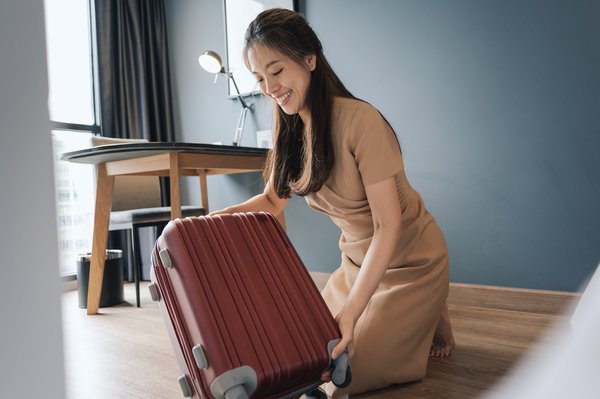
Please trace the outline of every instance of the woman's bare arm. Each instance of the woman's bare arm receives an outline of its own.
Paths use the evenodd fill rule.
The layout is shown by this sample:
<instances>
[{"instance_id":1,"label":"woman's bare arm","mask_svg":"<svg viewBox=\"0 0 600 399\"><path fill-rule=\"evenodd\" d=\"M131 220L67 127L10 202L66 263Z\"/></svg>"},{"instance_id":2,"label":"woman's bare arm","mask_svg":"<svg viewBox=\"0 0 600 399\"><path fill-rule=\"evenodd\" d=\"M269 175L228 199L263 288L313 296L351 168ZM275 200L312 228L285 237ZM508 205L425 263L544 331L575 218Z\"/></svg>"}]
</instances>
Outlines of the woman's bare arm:
<instances>
[{"instance_id":1,"label":"woman's bare arm","mask_svg":"<svg viewBox=\"0 0 600 399\"><path fill-rule=\"evenodd\" d=\"M353 352L354 328L357 321L363 312L389 266L401 233L402 217L401 209L394 178L392 177L381 182L366 186L366 193L373 217L374 227L374 234L355 282L340 312L336 317L342 333L342 340L334 349L332 355L336 359L346 347L352 357Z\"/></svg>"},{"instance_id":2,"label":"woman's bare arm","mask_svg":"<svg viewBox=\"0 0 600 399\"><path fill-rule=\"evenodd\" d=\"M287 205L288 199L284 198L284 199L278 197L273 188L271 179L269 179L262 194L259 194L240 204L235 205L216 211L210 213L211 216L219 214L245 212L258 212L262 211L270 213L275 216L279 215Z\"/></svg>"}]
</instances>

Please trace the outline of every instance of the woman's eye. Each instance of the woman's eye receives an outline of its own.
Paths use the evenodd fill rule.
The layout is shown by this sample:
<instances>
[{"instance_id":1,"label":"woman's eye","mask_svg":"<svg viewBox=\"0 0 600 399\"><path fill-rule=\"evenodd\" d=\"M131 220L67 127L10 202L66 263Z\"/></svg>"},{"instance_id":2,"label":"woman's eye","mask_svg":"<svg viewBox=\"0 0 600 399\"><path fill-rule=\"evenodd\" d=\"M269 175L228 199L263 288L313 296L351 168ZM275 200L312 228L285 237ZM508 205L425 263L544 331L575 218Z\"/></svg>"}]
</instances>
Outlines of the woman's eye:
<instances>
[{"instance_id":1,"label":"woman's eye","mask_svg":"<svg viewBox=\"0 0 600 399\"><path fill-rule=\"evenodd\" d=\"M278 76L283 70L283 68L281 68L281 69L273 73L273 76Z\"/></svg>"}]
</instances>

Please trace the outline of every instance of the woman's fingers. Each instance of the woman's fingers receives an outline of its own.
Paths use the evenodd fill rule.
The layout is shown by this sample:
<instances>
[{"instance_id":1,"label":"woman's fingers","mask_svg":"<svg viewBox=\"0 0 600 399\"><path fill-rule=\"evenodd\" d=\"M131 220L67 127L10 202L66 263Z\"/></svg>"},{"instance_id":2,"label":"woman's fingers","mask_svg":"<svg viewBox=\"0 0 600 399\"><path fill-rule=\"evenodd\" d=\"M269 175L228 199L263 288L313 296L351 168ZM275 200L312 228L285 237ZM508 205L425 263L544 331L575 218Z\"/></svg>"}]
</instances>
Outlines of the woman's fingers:
<instances>
[{"instance_id":1,"label":"woman's fingers","mask_svg":"<svg viewBox=\"0 0 600 399\"><path fill-rule=\"evenodd\" d=\"M347 348L349 357L352 358L354 355L354 346L352 341L351 340L347 340L345 341L342 337L342 340L333 348L332 353L332 359L337 359Z\"/></svg>"},{"instance_id":2,"label":"woman's fingers","mask_svg":"<svg viewBox=\"0 0 600 399\"><path fill-rule=\"evenodd\" d=\"M218 211L213 211L208 214L207 216L212 216L226 214L230 213L224 210L216 210Z\"/></svg>"},{"instance_id":3,"label":"woman's fingers","mask_svg":"<svg viewBox=\"0 0 600 399\"><path fill-rule=\"evenodd\" d=\"M342 335L342 338L338 344L333 348L332 353L332 357L333 359L337 359L351 343L351 338L350 338L346 336Z\"/></svg>"},{"instance_id":4,"label":"woman's fingers","mask_svg":"<svg viewBox=\"0 0 600 399\"><path fill-rule=\"evenodd\" d=\"M340 330L342 337L339 343L333 348L332 353L332 359L337 359L347 348L349 355L353 352L353 331L354 327L353 325L347 326L341 325L344 323L340 323Z\"/></svg>"},{"instance_id":5,"label":"woman's fingers","mask_svg":"<svg viewBox=\"0 0 600 399\"><path fill-rule=\"evenodd\" d=\"M355 352L354 347L354 343L352 342L348 347L348 354L351 359L354 356Z\"/></svg>"},{"instance_id":6,"label":"woman's fingers","mask_svg":"<svg viewBox=\"0 0 600 399\"><path fill-rule=\"evenodd\" d=\"M336 359L343 353L346 348L348 351L350 358L354 353L353 337L355 324L353 318L346 316L343 311L335 317L339 327L342 336L340 342L333 348L332 353L332 358Z\"/></svg>"},{"instance_id":7,"label":"woman's fingers","mask_svg":"<svg viewBox=\"0 0 600 399\"><path fill-rule=\"evenodd\" d=\"M325 370L321 375L321 377L320 377L323 382L327 382L331 381L331 370Z\"/></svg>"}]
</instances>

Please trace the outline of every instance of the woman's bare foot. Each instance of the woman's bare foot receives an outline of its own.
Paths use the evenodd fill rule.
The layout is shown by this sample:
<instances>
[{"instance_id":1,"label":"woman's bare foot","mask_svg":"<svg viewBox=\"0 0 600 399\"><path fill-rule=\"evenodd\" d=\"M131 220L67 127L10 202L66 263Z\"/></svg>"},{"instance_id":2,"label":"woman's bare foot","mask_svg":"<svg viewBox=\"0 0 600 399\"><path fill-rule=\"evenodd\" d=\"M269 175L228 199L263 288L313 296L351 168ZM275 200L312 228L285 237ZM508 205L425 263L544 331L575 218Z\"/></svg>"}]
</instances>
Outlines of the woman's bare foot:
<instances>
[{"instance_id":1,"label":"woman's bare foot","mask_svg":"<svg viewBox=\"0 0 600 399\"><path fill-rule=\"evenodd\" d=\"M448 313L447 304L444 304L444 308L440 316L432 342L430 353L430 357L448 357L455 347L455 343Z\"/></svg>"}]
</instances>

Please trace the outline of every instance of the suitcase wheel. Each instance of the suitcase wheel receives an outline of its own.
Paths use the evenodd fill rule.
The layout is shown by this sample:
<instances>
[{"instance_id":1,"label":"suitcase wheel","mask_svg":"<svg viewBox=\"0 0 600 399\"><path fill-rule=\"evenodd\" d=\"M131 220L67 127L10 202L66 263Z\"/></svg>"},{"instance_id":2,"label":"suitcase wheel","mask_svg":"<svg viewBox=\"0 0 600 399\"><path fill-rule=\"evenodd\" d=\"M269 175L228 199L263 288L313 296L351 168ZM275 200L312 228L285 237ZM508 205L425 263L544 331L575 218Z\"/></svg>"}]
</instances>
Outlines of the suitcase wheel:
<instances>
[{"instance_id":1,"label":"suitcase wheel","mask_svg":"<svg viewBox=\"0 0 600 399\"><path fill-rule=\"evenodd\" d=\"M228 371L216 377L211 385L211 392L215 399L248 399L256 389L258 381L256 373L250 366L242 366Z\"/></svg>"},{"instance_id":2,"label":"suitcase wheel","mask_svg":"<svg viewBox=\"0 0 600 399\"><path fill-rule=\"evenodd\" d=\"M304 398L307 399L328 399L328 397L326 393L320 388L316 388L308 392L304 393Z\"/></svg>"},{"instance_id":3,"label":"suitcase wheel","mask_svg":"<svg viewBox=\"0 0 600 399\"><path fill-rule=\"evenodd\" d=\"M246 392L243 385L238 385L231 388L225 392L224 398L227 399L247 399L250 397L249 396Z\"/></svg>"},{"instance_id":4,"label":"suitcase wheel","mask_svg":"<svg viewBox=\"0 0 600 399\"><path fill-rule=\"evenodd\" d=\"M332 374L332 381L334 385L340 388L344 388L348 386L351 382L352 378L351 370L349 366L347 366L346 369L341 369L338 367L335 368Z\"/></svg>"},{"instance_id":5,"label":"suitcase wheel","mask_svg":"<svg viewBox=\"0 0 600 399\"><path fill-rule=\"evenodd\" d=\"M350 384L352 377L350 366L350 358L348 353L346 349L336 360L331 359L331 354L334 347L339 343L340 339L336 339L329 342L327 346L328 351L330 358L332 368L333 366L332 377L332 381L335 386L342 388L346 387Z\"/></svg>"}]
</instances>

